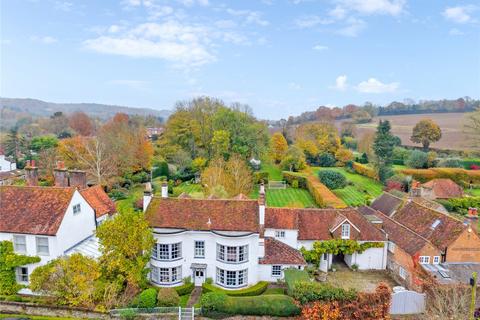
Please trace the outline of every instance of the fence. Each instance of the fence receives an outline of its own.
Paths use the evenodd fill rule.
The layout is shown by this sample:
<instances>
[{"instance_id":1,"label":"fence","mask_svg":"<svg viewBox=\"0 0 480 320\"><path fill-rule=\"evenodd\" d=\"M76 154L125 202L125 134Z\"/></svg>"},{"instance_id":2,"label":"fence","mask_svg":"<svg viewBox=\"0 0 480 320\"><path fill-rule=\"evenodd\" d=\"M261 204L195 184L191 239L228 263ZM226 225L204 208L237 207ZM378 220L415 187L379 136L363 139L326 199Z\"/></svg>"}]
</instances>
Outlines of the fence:
<instances>
[{"instance_id":1,"label":"fence","mask_svg":"<svg viewBox=\"0 0 480 320\"><path fill-rule=\"evenodd\" d=\"M286 189L286 182L284 181L269 181L268 184L268 188L271 189Z\"/></svg>"},{"instance_id":2,"label":"fence","mask_svg":"<svg viewBox=\"0 0 480 320\"><path fill-rule=\"evenodd\" d=\"M110 310L110 315L113 317L118 317L128 315L155 315L153 314L162 315L168 315L178 317L179 320L186 320L193 319L201 314L201 308L197 308L167 307L157 307L153 308L134 308L116 309Z\"/></svg>"},{"instance_id":3,"label":"fence","mask_svg":"<svg viewBox=\"0 0 480 320\"><path fill-rule=\"evenodd\" d=\"M417 314L425 312L425 301L426 295L418 292L407 290L402 290L393 293L391 302L390 313L395 315L404 314Z\"/></svg>"}]
</instances>

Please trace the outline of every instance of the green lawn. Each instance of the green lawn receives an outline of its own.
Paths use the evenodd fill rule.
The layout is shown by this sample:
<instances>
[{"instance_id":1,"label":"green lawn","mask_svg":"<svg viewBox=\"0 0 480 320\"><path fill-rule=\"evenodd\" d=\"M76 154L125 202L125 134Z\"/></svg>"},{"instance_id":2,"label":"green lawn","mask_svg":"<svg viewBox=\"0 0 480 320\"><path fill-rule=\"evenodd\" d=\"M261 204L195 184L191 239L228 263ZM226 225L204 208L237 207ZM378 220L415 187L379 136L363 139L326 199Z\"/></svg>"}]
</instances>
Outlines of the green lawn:
<instances>
[{"instance_id":1,"label":"green lawn","mask_svg":"<svg viewBox=\"0 0 480 320\"><path fill-rule=\"evenodd\" d=\"M261 171L265 171L269 173L269 180L279 181L283 180L282 171L280 168L273 164L267 164L269 163L265 164L262 164L261 169Z\"/></svg>"},{"instance_id":2,"label":"green lawn","mask_svg":"<svg viewBox=\"0 0 480 320\"><path fill-rule=\"evenodd\" d=\"M465 192L473 196L480 196L480 188L476 188L478 189L465 189Z\"/></svg>"},{"instance_id":3,"label":"green lawn","mask_svg":"<svg viewBox=\"0 0 480 320\"><path fill-rule=\"evenodd\" d=\"M136 200L141 199L143 195L143 191L144 187L143 185L137 185L128 191L128 194L126 199L124 199L120 200L116 202L117 211L120 212L134 208L134 204Z\"/></svg>"},{"instance_id":4,"label":"green lawn","mask_svg":"<svg viewBox=\"0 0 480 320\"><path fill-rule=\"evenodd\" d=\"M195 198L202 198L204 197L203 190L202 186L200 184L196 184L185 182L184 182L179 185L173 188L173 191L174 195L180 195L181 193L185 193L190 195Z\"/></svg>"},{"instance_id":5,"label":"green lawn","mask_svg":"<svg viewBox=\"0 0 480 320\"><path fill-rule=\"evenodd\" d=\"M314 167L313 172L317 175L318 171L323 170L333 170L341 173L353 184L341 189L333 190L334 194L335 194L340 198L349 206L357 206L365 204L366 195L370 197L370 198L374 198L378 196L382 193L383 189L383 185L377 181L361 175L348 172L343 168L335 167L330 168L326 168Z\"/></svg>"},{"instance_id":6,"label":"green lawn","mask_svg":"<svg viewBox=\"0 0 480 320\"><path fill-rule=\"evenodd\" d=\"M317 207L316 203L308 191L303 189L297 188L292 188L288 186L286 189L269 189L266 186L266 196L267 206L272 207ZM257 199L259 190L257 186L249 197Z\"/></svg>"},{"instance_id":7,"label":"green lawn","mask_svg":"<svg viewBox=\"0 0 480 320\"><path fill-rule=\"evenodd\" d=\"M188 294L180 296L179 306L183 307L184 309L187 305L188 301L190 297L190 294Z\"/></svg>"}]
</instances>

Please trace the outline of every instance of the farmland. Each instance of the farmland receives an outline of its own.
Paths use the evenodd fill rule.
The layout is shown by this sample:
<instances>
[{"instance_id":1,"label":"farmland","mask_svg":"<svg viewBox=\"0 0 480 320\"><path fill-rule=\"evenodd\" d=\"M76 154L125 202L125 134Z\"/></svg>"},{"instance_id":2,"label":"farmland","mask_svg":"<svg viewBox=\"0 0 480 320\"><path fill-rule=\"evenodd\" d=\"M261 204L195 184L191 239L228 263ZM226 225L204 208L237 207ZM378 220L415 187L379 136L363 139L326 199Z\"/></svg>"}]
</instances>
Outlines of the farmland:
<instances>
[{"instance_id":1,"label":"farmland","mask_svg":"<svg viewBox=\"0 0 480 320\"><path fill-rule=\"evenodd\" d=\"M353 173L348 172L343 168L336 167L330 168L323 168L315 167L312 171L316 174L321 170L333 170L342 173L346 177L350 184L345 187L341 189L333 190L333 193L343 200L347 205L352 206L357 206L365 204L367 198L373 199L378 196L382 193L383 188L382 184L372 179Z\"/></svg>"},{"instance_id":2,"label":"farmland","mask_svg":"<svg viewBox=\"0 0 480 320\"><path fill-rule=\"evenodd\" d=\"M390 121L392 125L392 132L401 138L402 144L412 146L420 146L411 142L410 138L413 128L418 121L425 118L430 118L436 122L442 129L442 139L438 142L432 143L431 147L433 148L459 150L472 149L472 145L469 141L469 138L464 129L465 124L469 115L468 113L435 113L431 114L401 115L375 117L372 122L365 124L361 124L357 125L357 131L360 138L365 132L370 132L374 131L380 119Z\"/></svg>"}]
</instances>

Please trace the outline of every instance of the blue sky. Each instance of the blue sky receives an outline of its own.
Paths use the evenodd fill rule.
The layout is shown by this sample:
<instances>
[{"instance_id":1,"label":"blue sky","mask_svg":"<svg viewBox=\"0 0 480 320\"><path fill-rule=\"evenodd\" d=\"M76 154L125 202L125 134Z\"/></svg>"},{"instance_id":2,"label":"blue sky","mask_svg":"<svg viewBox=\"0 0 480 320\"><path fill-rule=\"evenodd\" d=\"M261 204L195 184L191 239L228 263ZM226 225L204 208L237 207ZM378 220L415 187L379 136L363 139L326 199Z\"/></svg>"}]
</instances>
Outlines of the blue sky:
<instances>
[{"instance_id":1,"label":"blue sky","mask_svg":"<svg viewBox=\"0 0 480 320\"><path fill-rule=\"evenodd\" d=\"M460 1L420 0L279 0L250 1L175 0L29 1L1 1L1 97L29 97L55 102L92 102L162 109L171 109L177 101L201 95L217 96L228 102L236 101L249 104L259 118L277 119L314 109L320 105L341 106L350 103L362 104L367 101L383 105L394 100L456 98L462 96L480 97L480 3L475 0Z\"/></svg>"}]
</instances>

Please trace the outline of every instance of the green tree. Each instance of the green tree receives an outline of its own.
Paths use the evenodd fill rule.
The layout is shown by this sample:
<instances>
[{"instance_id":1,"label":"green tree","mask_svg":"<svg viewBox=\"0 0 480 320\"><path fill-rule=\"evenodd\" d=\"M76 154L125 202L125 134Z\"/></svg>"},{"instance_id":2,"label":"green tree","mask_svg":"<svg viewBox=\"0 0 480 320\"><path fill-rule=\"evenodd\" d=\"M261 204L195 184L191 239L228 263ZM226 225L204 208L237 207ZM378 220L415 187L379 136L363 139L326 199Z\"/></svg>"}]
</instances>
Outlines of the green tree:
<instances>
[{"instance_id":1,"label":"green tree","mask_svg":"<svg viewBox=\"0 0 480 320\"><path fill-rule=\"evenodd\" d=\"M10 129L9 133L8 133L4 144L5 148L5 154L13 158L14 162L18 162L18 160L22 154L25 150L26 144L25 138L19 132L17 127L13 127L15 128Z\"/></svg>"},{"instance_id":2,"label":"green tree","mask_svg":"<svg viewBox=\"0 0 480 320\"><path fill-rule=\"evenodd\" d=\"M332 170L322 170L318 172L318 176L321 183L325 185L327 188L331 190L344 188L347 185L347 181L345 176L339 172Z\"/></svg>"},{"instance_id":3,"label":"green tree","mask_svg":"<svg viewBox=\"0 0 480 320\"><path fill-rule=\"evenodd\" d=\"M285 155L288 149L288 144L285 138L282 133L278 132L277 132L272 135L272 136L270 140L270 153L272 158L275 162L276 163L280 163L283 158Z\"/></svg>"},{"instance_id":4,"label":"green tree","mask_svg":"<svg viewBox=\"0 0 480 320\"><path fill-rule=\"evenodd\" d=\"M225 157L228 156L229 149L230 145L230 134L228 131L224 130L218 130L214 131L213 136L211 143L212 144L213 152L216 157L221 156Z\"/></svg>"},{"instance_id":5,"label":"green tree","mask_svg":"<svg viewBox=\"0 0 480 320\"><path fill-rule=\"evenodd\" d=\"M395 145L395 137L392 135L391 130L390 122L387 120L384 121L380 120L376 133L372 148L376 157L376 167L380 181L385 182L393 173L391 167L393 160L393 152Z\"/></svg>"},{"instance_id":6,"label":"green tree","mask_svg":"<svg viewBox=\"0 0 480 320\"><path fill-rule=\"evenodd\" d=\"M51 135L45 135L43 136L39 136L33 137L31 141L30 142L30 147L33 151L38 152L42 151L42 150L54 148L58 146L58 140L55 136Z\"/></svg>"},{"instance_id":7,"label":"green tree","mask_svg":"<svg viewBox=\"0 0 480 320\"><path fill-rule=\"evenodd\" d=\"M22 266L29 264L40 262L40 258L35 256L31 256L21 255L14 252L13 245L11 241L0 241L0 295L12 295L17 293L23 286L18 284L16 281L16 268Z\"/></svg>"},{"instance_id":8,"label":"green tree","mask_svg":"<svg viewBox=\"0 0 480 320\"><path fill-rule=\"evenodd\" d=\"M408 167L418 169L427 168L428 158L428 154L419 150L414 150L405 162L405 163Z\"/></svg>"},{"instance_id":9,"label":"green tree","mask_svg":"<svg viewBox=\"0 0 480 320\"><path fill-rule=\"evenodd\" d=\"M411 141L415 143L421 143L425 151L428 151L429 147L432 142L436 142L440 140L442 136L441 128L431 119L423 119L416 124L412 132Z\"/></svg>"},{"instance_id":10,"label":"green tree","mask_svg":"<svg viewBox=\"0 0 480 320\"><path fill-rule=\"evenodd\" d=\"M98 227L96 234L99 239L101 253L100 264L104 278L111 282L116 282L122 286L134 291L145 285L147 280L145 275L149 272L146 267L150 259L151 250L155 241L148 223L143 213L137 213L129 209L118 214L112 219L106 221Z\"/></svg>"},{"instance_id":11,"label":"green tree","mask_svg":"<svg viewBox=\"0 0 480 320\"><path fill-rule=\"evenodd\" d=\"M91 308L95 306L97 282L101 275L100 268L96 260L77 253L70 256L62 257L51 261L45 265L36 268L31 275L30 288L35 292L40 292L55 297L60 304L76 307L80 306Z\"/></svg>"},{"instance_id":12,"label":"green tree","mask_svg":"<svg viewBox=\"0 0 480 320\"><path fill-rule=\"evenodd\" d=\"M306 166L306 161L305 156L302 150L298 147L294 145L293 145L289 147L287 152L280 165L284 170L294 171L298 171L304 169Z\"/></svg>"}]
</instances>

